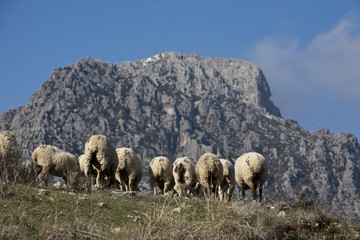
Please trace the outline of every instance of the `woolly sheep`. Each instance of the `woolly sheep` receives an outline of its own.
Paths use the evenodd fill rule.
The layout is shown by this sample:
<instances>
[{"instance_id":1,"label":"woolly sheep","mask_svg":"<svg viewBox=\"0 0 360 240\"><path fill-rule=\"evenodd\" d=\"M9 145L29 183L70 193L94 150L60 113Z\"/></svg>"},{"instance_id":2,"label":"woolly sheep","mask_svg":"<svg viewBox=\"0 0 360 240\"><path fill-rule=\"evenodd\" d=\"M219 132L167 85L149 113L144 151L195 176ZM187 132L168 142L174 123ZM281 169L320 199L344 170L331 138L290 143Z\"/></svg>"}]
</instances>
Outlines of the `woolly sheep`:
<instances>
[{"instance_id":1,"label":"woolly sheep","mask_svg":"<svg viewBox=\"0 0 360 240\"><path fill-rule=\"evenodd\" d=\"M141 179L143 174L142 163L141 159L135 154L132 148L118 148L116 150L119 162L118 167L116 173L116 179L119 181L121 189L125 184L125 190L128 191L135 191L139 189L137 187Z\"/></svg>"},{"instance_id":2,"label":"woolly sheep","mask_svg":"<svg viewBox=\"0 0 360 240\"><path fill-rule=\"evenodd\" d=\"M235 188L235 172L233 164L228 160L226 159L220 159L221 162L223 167L223 181L221 182L219 190L220 200L229 201L231 201L232 195Z\"/></svg>"},{"instance_id":3,"label":"woolly sheep","mask_svg":"<svg viewBox=\"0 0 360 240\"><path fill-rule=\"evenodd\" d=\"M80 155L78 159L80 167L80 172L84 175L86 176L85 172L86 166L86 156L87 155L83 154L81 155ZM91 167L89 173L92 179L92 184L94 185L96 184L95 180L96 182L97 173L96 169L92 166Z\"/></svg>"},{"instance_id":4,"label":"woolly sheep","mask_svg":"<svg viewBox=\"0 0 360 240\"><path fill-rule=\"evenodd\" d=\"M85 144L85 158L86 160L83 169L84 173L87 178L87 187L90 191L91 181L91 174L92 168L96 169L97 173L96 182L96 187L102 189L104 186L105 176L107 179L106 186L110 186L116 183L115 176L116 171L118 164L118 159L115 148L111 144L107 137L103 135L94 135L89 138Z\"/></svg>"},{"instance_id":5,"label":"woolly sheep","mask_svg":"<svg viewBox=\"0 0 360 240\"><path fill-rule=\"evenodd\" d=\"M76 157L72 154L63 151L56 147L49 145L39 145L33 152L31 158L36 165L35 170L34 182L42 171L44 176L42 176L45 186L48 187L48 183L47 178L48 174L59 177L62 177L65 183L69 186L69 176L70 172L80 172L80 168L79 163Z\"/></svg>"},{"instance_id":6,"label":"woolly sheep","mask_svg":"<svg viewBox=\"0 0 360 240\"><path fill-rule=\"evenodd\" d=\"M253 194L253 199L255 200L257 199L256 192L257 187L259 186L259 201L262 202L262 190L263 186L267 179L268 171L268 167L264 157L260 154L255 152L250 152L242 155L236 159L235 166L235 178L237 182L241 189L241 193L243 200L245 197L245 190L251 189Z\"/></svg>"},{"instance_id":7,"label":"woolly sheep","mask_svg":"<svg viewBox=\"0 0 360 240\"><path fill-rule=\"evenodd\" d=\"M0 131L0 159L1 159L8 162L8 160L15 162L19 159L19 149L18 149L15 136L9 131Z\"/></svg>"},{"instance_id":8,"label":"woolly sheep","mask_svg":"<svg viewBox=\"0 0 360 240\"><path fill-rule=\"evenodd\" d=\"M197 181L197 179L195 171L195 166L192 162L188 157L183 157L175 160L173 164L173 174L175 182L175 186L174 189L178 194L180 196L190 196L190 194L195 195L194 191Z\"/></svg>"},{"instance_id":9,"label":"woolly sheep","mask_svg":"<svg viewBox=\"0 0 360 240\"><path fill-rule=\"evenodd\" d=\"M204 153L199 159L197 163L195 168L197 177L199 182L202 189L201 191L205 191L205 195L206 195L211 198L211 194L214 193L216 198L216 196L219 190L220 185L223 179L223 167L219 159L214 154L210 153Z\"/></svg>"},{"instance_id":10,"label":"woolly sheep","mask_svg":"<svg viewBox=\"0 0 360 240\"><path fill-rule=\"evenodd\" d=\"M175 184L173 174L172 175L173 169L173 165L169 160L169 159L163 156L159 156L152 159L150 163L149 173L150 177L150 183L153 188L154 192L154 195L157 195L156 184L158 185L160 189L160 193L163 194L170 192L173 188Z\"/></svg>"},{"instance_id":11,"label":"woolly sheep","mask_svg":"<svg viewBox=\"0 0 360 240\"><path fill-rule=\"evenodd\" d=\"M15 136L9 131L1 131L0 134L0 176L3 180L10 181L14 180L15 176L15 171L17 168L19 161L21 158L21 152L18 147L17 145Z\"/></svg>"}]
</instances>

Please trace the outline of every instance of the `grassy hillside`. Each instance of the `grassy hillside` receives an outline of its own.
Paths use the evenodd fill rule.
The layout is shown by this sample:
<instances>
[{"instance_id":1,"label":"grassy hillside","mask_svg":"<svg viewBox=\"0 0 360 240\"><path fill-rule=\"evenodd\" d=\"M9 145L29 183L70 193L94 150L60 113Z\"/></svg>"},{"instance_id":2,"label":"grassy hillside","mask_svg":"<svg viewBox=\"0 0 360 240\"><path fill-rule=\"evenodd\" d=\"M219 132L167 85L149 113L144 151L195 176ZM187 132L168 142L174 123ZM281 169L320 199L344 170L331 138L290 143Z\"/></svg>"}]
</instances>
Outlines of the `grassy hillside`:
<instances>
[{"instance_id":1,"label":"grassy hillside","mask_svg":"<svg viewBox=\"0 0 360 240\"><path fill-rule=\"evenodd\" d=\"M360 239L360 226L355 225L332 218L312 204L304 200L291 204L283 204L275 206L268 206L253 202L240 202L224 203L212 200L187 199L170 196L152 196L139 194L135 196L119 196L111 191L94 191L90 194L81 192L77 193L62 189L49 188L45 190L38 187L28 186L19 184L9 185L2 184L0 188L0 239L7 239Z\"/></svg>"}]
</instances>

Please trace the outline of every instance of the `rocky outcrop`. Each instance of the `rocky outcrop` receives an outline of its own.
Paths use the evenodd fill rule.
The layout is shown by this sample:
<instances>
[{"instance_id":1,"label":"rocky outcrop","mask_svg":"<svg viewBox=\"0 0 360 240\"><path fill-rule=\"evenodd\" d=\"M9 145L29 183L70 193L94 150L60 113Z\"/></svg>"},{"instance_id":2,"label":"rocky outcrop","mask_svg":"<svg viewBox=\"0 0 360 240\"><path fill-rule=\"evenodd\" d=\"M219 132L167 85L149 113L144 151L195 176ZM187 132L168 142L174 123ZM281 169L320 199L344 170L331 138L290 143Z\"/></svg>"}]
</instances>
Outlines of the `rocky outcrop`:
<instances>
[{"instance_id":1,"label":"rocky outcrop","mask_svg":"<svg viewBox=\"0 0 360 240\"><path fill-rule=\"evenodd\" d=\"M28 105L5 112L0 117L0 130L9 130L14 133L19 144L28 156L39 144L49 144L79 155L83 153L86 140L94 134L106 135L115 147L131 147L146 163L156 156L165 155L172 161L179 157L188 156L196 161L204 152L212 152L223 158L234 160L245 152L256 151L264 155L268 163L269 171L268 180L264 187L264 202L293 201L302 192L331 210L337 216L354 220L360 220L360 151L359 144L355 136L348 133L332 134L324 128L314 132L306 131L295 121L282 118L279 110L270 99L271 94L265 78L260 68L249 62L233 59L203 57L194 54L186 55L171 52L168 52L134 62L106 63L100 60L84 59L73 65L55 70L39 90L32 96ZM144 176L139 187L150 189L148 182L148 176ZM143 167L148 168L148 163Z\"/></svg>"}]
</instances>

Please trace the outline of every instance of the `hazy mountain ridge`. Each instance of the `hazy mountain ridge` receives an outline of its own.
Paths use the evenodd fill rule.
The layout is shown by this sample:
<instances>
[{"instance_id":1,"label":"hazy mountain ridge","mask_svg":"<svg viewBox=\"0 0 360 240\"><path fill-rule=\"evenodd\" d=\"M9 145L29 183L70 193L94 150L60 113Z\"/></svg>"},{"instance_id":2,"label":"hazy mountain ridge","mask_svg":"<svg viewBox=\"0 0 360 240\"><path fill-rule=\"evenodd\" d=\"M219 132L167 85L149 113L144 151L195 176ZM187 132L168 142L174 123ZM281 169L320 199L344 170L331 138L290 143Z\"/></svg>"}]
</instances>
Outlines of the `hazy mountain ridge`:
<instances>
[{"instance_id":1,"label":"hazy mountain ridge","mask_svg":"<svg viewBox=\"0 0 360 240\"><path fill-rule=\"evenodd\" d=\"M235 59L213 58L167 52L134 62L106 63L99 60L95 61L89 58L67 67L56 69L40 89L32 96L28 105L2 113L0 120L0 130L11 130L28 156L38 144L51 144L78 155L82 153L85 141L93 134L103 134L108 136L115 147L131 146L146 162L159 155L168 156L172 161L179 156L188 155L196 161L200 155L207 151L213 152L224 158L228 158L233 161L244 152L255 151L262 153L267 159L269 166L269 178L264 190L264 200L271 202L295 199L301 191L305 191L310 198L324 203L338 215L356 220L360 220L360 147L355 135L345 133L333 135L323 128L313 133L304 130L294 121L281 118L280 110L270 101L271 94L264 75L258 67L251 63Z\"/></svg>"}]
</instances>

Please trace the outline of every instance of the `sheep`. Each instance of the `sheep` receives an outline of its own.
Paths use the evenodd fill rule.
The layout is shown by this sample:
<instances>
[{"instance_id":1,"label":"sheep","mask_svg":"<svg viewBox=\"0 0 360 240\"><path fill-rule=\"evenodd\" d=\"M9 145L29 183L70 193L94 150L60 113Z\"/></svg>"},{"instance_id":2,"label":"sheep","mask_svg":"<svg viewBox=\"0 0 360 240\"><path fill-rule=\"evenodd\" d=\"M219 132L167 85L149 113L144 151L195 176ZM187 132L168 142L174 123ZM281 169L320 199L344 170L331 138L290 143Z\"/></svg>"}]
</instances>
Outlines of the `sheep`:
<instances>
[{"instance_id":1,"label":"sheep","mask_svg":"<svg viewBox=\"0 0 360 240\"><path fill-rule=\"evenodd\" d=\"M116 172L116 178L119 182L120 184L120 188L123 188L123 185L125 185L125 190L128 191L134 191L139 190L137 187L141 179L143 174L142 163L141 159L135 154L132 148L118 148L116 150L119 162Z\"/></svg>"},{"instance_id":2,"label":"sheep","mask_svg":"<svg viewBox=\"0 0 360 240\"><path fill-rule=\"evenodd\" d=\"M201 187L201 191L205 191L205 195L211 198L211 194L214 193L216 198L219 190L220 185L223 179L223 167L219 159L214 154L210 153L204 153L199 159L197 163L195 168L197 177L199 182L199 187Z\"/></svg>"},{"instance_id":3,"label":"sheep","mask_svg":"<svg viewBox=\"0 0 360 240\"><path fill-rule=\"evenodd\" d=\"M84 173L87 178L87 189L90 190L91 182L91 177L92 167L96 170L97 174L95 187L101 189L105 188L103 182L105 181L105 177L107 178L106 185L108 187L116 183L115 175L118 164L118 159L115 148L111 144L107 137L103 135L94 135L89 138L85 144L85 164L83 165L83 169Z\"/></svg>"},{"instance_id":4,"label":"sheep","mask_svg":"<svg viewBox=\"0 0 360 240\"><path fill-rule=\"evenodd\" d=\"M9 131L1 131L0 134L0 176L2 180L9 181L9 182L15 180L15 177L18 164L19 163L22 156L21 152L17 145L15 136Z\"/></svg>"},{"instance_id":5,"label":"sheep","mask_svg":"<svg viewBox=\"0 0 360 240\"><path fill-rule=\"evenodd\" d=\"M178 193L179 197L184 195L189 197L191 193L194 197L195 193L194 190L197 183L197 179L195 171L195 166L192 162L188 157L183 157L175 160L173 164L173 174L175 182L175 185L174 190Z\"/></svg>"},{"instance_id":6,"label":"sheep","mask_svg":"<svg viewBox=\"0 0 360 240\"><path fill-rule=\"evenodd\" d=\"M80 167L80 172L85 176L86 176L85 172L86 166L86 156L87 155L83 154L81 155L80 155L78 159ZM93 186L94 185L96 184L95 180L96 182L97 173L96 169L92 166L91 167L89 173L91 177L92 181L91 180Z\"/></svg>"},{"instance_id":7,"label":"sheep","mask_svg":"<svg viewBox=\"0 0 360 240\"><path fill-rule=\"evenodd\" d=\"M232 195L235 188L235 172L233 164L230 161L226 159L220 159L221 162L223 167L223 181L221 182L219 190L220 200L227 201L231 201Z\"/></svg>"},{"instance_id":8,"label":"sheep","mask_svg":"<svg viewBox=\"0 0 360 240\"><path fill-rule=\"evenodd\" d=\"M157 195L156 183L159 186L160 190L160 194L165 194L170 192L173 188L175 184L174 178L172 173L173 171L173 165L169 160L169 159L163 156L159 156L152 159L149 170L150 180L151 187L153 187L154 193L154 195Z\"/></svg>"},{"instance_id":9,"label":"sheep","mask_svg":"<svg viewBox=\"0 0 360 240\"><path fill-rule=\"evenodd\" d=\"M256 192L257 187L259 186L259 201L262 202L262 194L263 186L267 179L268 171L268 167L264 157L260 154L255 152L250 152L242 155L236 159L235 166L235 178L237 182L241 189L241 193L242 199L245 199L245 190L251 189L253 194L254 202L257 199Z\"/></svg>"},{"instance_id":10,"label":"sheep","mask_svg":"<svg viewBox=\"0 0 360 240\"><path fill-rule=\"evenodd\" d=\"M48 187L48 183L47 178L48 174L59 177L62 177L67 186L69 183L69 176L70 172L80 172L80 168L79 163L76 157L72 154L63 151L56 147L49 145L39 145L33 152L31 157L36 166L35 165L35 169L34 182L42 171L44 176L42 176L44 183L45 187Z\"/></svg>"}]
</instances>

